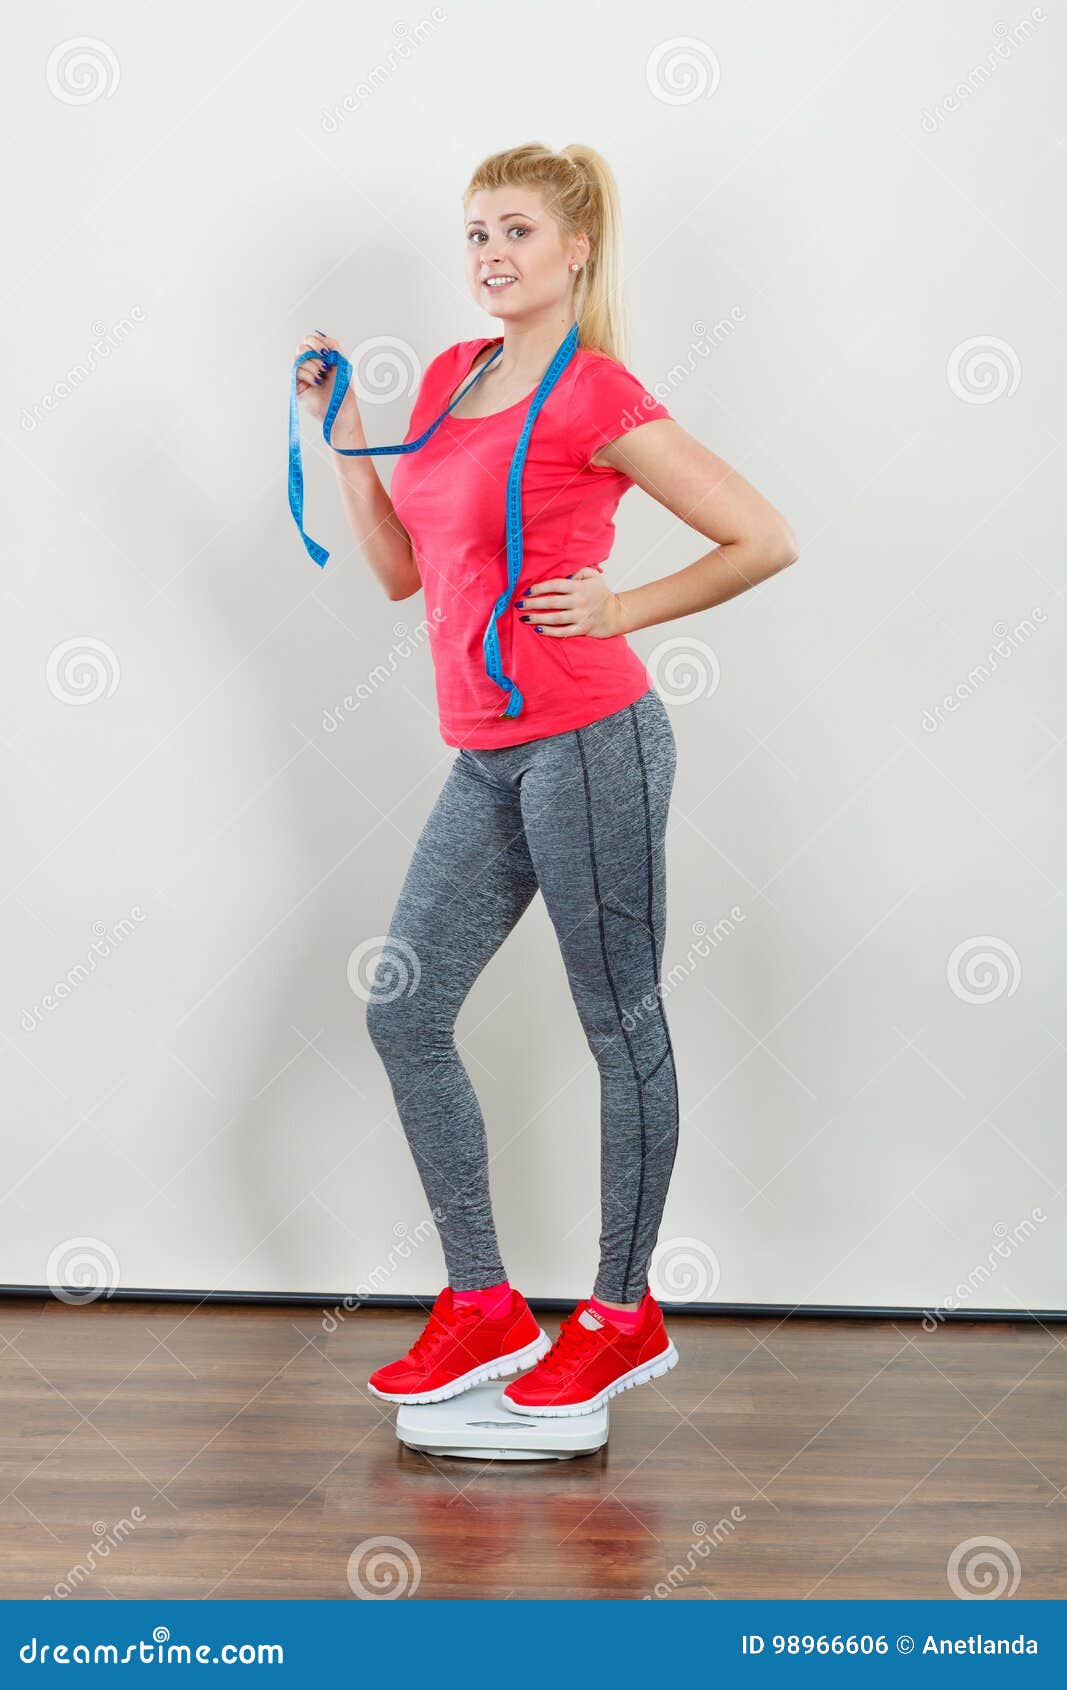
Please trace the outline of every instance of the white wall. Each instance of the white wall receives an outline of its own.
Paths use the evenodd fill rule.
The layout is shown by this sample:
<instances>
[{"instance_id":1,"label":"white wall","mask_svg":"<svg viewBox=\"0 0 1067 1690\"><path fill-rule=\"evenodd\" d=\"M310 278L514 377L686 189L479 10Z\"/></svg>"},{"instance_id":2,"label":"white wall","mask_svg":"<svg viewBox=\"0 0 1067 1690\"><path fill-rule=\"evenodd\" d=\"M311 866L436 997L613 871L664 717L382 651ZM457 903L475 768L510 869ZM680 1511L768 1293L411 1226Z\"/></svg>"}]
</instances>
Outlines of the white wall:
<instances>
[{"instance_id":1,"label":"white wall","mask_svg":"<svg viewBox=\"0 0 1067 1690\"><path fill-rule=\"evenodd\" d=\"M633 636L671 710L680 753L669 847L668 1011L679 1061L683 1135L656 1268L662 1295L730 1301L1064 1308L1064 740L1062 147L1063 13L981 5L637 6L303 6L273 1L244 9L189 5L180 26L132 3L24 10L4 69L8 226L4 429L5 841L1 1281L76 1279L79 1254L123 1287L432 1293L444 1277L437 1242L419 1242L426 1206L346 969L354 948L384 931L415 839L454 755L438 738L420 598L390 605L349 542L322 441L307 431L308 530L334 551L324 574L305 555L286 508L285 416L292 349L309 328L400 348L367 424L380 442L402 438L411 401L397 383L453 341L489 331L462 286L461 189L486 151L530 139L594 143L614 162L624 198L635 370L693 433L734 464L786 513L803 547L794 569L715 612ZM464 1006L458 1032L490 1126L499 1228L511 1277L531 1295L588 1291L597 1241L597 1078L538 899ZM682 568L706 546L636 490L624 502L610 578L622 587ZM89 33L85 78L58 48ZM94 937L116 938L88 971Z\"/></svg>"}]
</instances>

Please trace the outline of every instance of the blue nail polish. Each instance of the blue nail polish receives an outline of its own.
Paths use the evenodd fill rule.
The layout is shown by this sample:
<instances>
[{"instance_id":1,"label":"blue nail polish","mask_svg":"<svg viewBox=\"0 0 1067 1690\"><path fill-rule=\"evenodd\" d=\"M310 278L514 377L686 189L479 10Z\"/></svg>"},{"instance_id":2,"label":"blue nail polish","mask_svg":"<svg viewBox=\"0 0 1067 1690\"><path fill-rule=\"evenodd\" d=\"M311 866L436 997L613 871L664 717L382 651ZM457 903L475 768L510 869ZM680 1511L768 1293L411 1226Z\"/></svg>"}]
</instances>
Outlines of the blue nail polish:
<instances>
[{"instance_id":1,"label":"blue nail polish","mask_svg":"<svg viewBox=\"0 0 1067 1690\"><path fill-rule=\"evenodd\" d=\"M530 619L530 615L524 615L520 617L520 621L524 623L529 623Z\"/></svg>"},{"instance_id":2,"label":"blue nail polish","mask_svg":"<svg viewBox=\"0 0 1067 1690\"><path fill-rule=\"evenodd\" d=\"M524 604L525 600L524 599L520 599L516 601L516 608L522 608Z\"/></svg>"},{"instance_id":3,"label":"blue nail polish","mask_svg":"<svg viewBox=\"0 0 1067 1690\"><path fill-rule=\"evenodd\" d=\"M543 628L539 625L535 625L535 631L542 632Z\"/></svg>"}]
</instances>

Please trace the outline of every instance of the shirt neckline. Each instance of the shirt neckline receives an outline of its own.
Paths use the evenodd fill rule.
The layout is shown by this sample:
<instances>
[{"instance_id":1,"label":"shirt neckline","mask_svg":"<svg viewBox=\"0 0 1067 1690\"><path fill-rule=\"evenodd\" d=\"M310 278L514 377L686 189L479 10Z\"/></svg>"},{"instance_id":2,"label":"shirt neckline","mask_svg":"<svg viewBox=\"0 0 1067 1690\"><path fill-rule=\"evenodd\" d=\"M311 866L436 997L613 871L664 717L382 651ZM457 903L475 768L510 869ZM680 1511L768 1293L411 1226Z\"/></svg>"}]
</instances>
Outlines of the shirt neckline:
<instances>
[{"instance_id":1,"label":"shirt neckline","mask_svg":"<svg viewBox=\"0 0 1067 1690\"><path fill-rule=\"evenodd\" d=\"M508 415L523 406L528 406L540 387L539 382L535 388L511 405L500 410L476 417L457 416L454 412L449 412L446 419L448 423L461 425L483 423ZM487 337L480 340L460 381L465 382L470 375L476 361L487 347L494 344L503 344L503 337ZM446 397L450 400L455 389L460 383L452 382Z\"/></svg>"}]
</instances>

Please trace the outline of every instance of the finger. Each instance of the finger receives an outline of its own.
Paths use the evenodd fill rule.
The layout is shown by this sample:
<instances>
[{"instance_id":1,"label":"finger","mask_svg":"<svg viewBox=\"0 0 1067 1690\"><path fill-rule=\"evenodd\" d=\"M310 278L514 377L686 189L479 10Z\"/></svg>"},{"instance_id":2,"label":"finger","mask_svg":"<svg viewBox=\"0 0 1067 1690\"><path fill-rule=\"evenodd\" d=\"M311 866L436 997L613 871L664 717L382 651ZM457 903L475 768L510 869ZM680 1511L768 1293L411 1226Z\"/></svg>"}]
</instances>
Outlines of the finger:
<instances>
[{"instance_id":1,"label":"finger","mask_svg":"<svg viewBox=\"0 0 1067 1690\"><path fill-rule=\"evenodd\" d=\"M310 370L312 374L329 367L324 360L320 349L308 348L301 348L297 356L303 360L299 366L300 370Z\"/></svg>"},{"instance_id":2,"label":"finger","mask_svg":"<svg viewBox=\"0 0 1067 1690\"><path fill-rule=\"evenodd\" d=\"M577 613L572 611L545 611L538 609L519 618L532 624L541 623L556 625L569 624L578 621Z\"/></svg>"},{"instance_id":3,"label":"finger","mask_svg":"<svg viewBox=\"0 0 1067 1690\"><path fill-rule=\"evenodd\" d=\"M296 373L296 382L298 393L302 392L309 387L324 385L329 379L329 368L318 361L311 360L298 366Z\"/></svg>"},{"instance_id":4,"label":"finger","mask_svg":"<svg viewBox=\"0 0 1067 1690\"><path fill-rule=\"evenodd\" d=\"M533 581L533 585L525 589L530 593L558 593L558 591L565 590L566 586L570 586L570 582L559 576L554 576L552 581Z\"/></svg>"},{"instance_id":5,"label":"finger","mask_svg":"<svg viewBox=\"0 0 1067 1690\"><path fill-rule=\"evenodd\" d=\"M517 603L535 609L539 612L543 609L572 606L573 601L572 596L561 594L539 594L535 600L528 591Z\"/></svg>"},{"instance_id":6,"label":"finger","mask_svg":"<svg viewBox=\"0 0 1067 1690\"><path fill-rule=\"evenodd\" d=\"M305 336L298 349L298 354L310 351L320 354L330 350L338 350L325 337L317 336Z\"/></svg>"}]
</instances>

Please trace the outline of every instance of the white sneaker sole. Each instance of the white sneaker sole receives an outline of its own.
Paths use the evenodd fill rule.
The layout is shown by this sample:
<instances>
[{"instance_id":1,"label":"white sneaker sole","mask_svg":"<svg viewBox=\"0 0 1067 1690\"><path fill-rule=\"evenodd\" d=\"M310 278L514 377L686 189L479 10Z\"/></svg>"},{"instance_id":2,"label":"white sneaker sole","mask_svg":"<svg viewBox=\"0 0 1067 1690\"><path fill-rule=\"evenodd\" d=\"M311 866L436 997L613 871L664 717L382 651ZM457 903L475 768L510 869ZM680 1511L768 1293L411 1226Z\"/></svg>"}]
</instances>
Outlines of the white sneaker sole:
<instances>
[{"instance_id":1,"label":"white sneaker sole","mask_svg":"<svg viewBox=\"0 0 1067 1690\"><path fill-rule=\"evenodd\" d=\"M475 1386L532 1367L551 1348L551 1341L540 1327L538 1337L520 1350L494 1359L475 1368L445 1385L428 1391L409 1393L393 1393L381 1390L368 1381L368 1389L382 1400L405 1405L417 1405L447 1400Z\"/></svg>"},{"instance_id":2,"label":"white sneaker sole","mask_svg":"<svg viewBox=\"0 0 1067 1690\"><path fill-rule=\"evenodd\" d=\"M503 1402L512 1410L520 1415L561 1417L588 1414L598 1409L617 1394L663 1375L677 1364L679 1357L673 1342L669 1341L668 1348L652 1359L620 1377L593 1397L583 1402L560 1405L538 1405L522 1403L509 1396L506 1390L502 1393Z\"/></svg>"}]
</instances>

